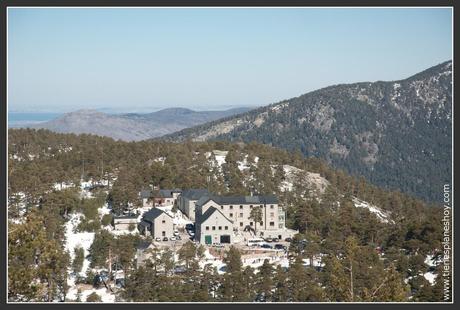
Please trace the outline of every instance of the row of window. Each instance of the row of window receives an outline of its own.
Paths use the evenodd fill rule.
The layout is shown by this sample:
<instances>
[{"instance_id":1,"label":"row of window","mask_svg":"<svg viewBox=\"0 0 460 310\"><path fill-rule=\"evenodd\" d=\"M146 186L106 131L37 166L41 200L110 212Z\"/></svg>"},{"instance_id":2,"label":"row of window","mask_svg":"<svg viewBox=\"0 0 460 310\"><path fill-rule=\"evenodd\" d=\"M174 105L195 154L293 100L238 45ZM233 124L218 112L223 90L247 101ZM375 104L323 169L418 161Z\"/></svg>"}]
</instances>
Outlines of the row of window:
<instances>
[{"instance_id":1,"label":"row of window","mask_svg":"<svg viewBox=\"0 0 460 310\"><path fill-rule=\"evenodd\" d=\"M269 226L274 227L275 225L275 223L273 222L269 222ZM211 227L207 226L206 225L205 230L209 231ZM216 230L216 226L212 226L211 228L212 230ZM243 227L244 223L242 222L240 222L240 227ZM222 226L218 226L218 230L222 230ZM225 225L224 230L228 230L228 226L226 226ZM260 226L263 226L263 222L259 222ZM281 228L284 226L281 224L280 223L279 228ZM253 222L250 222L250 226L253 226Z\"/></svg>"},{"instance_id":2,"label":"row of window","mask_svg":"<svg viewBox=\"0 0 460 310\"><path fill-rule=\"evenodd\" d=\"M208 226L205 227L206 230L210 230L210 227ZM212 230L216 230L216 226L212 226ZM222 226L218 226L218 230L222 230ZM228 226L226 226L225 225L224 230L228 230Z\"/></svg>"},{"instance_id":3,"label":"row of window","mask_svg":"<svg viewBox=\"0 0 460 310\"><path fill-rule=\"evenodd\" d=\"M274 205L270 205L270 209L274 209ZM230 204L229 209L233 209L233 205L231 205ZM240 205L239 208L242 209L245 207L242 205ZM224 208L224 206L223 205L220 206L221 208L222 211ZM253 208L253 205L248 206L251 208ZM263 207L263 205L259 205L259 207ZM280 206L279 208L281 208Z\"/></svg>"},{"instance_id":4,"label":"row of window","mask_svg":"<svg viewBox=\"0 0 460 310\"><path fill-rule=\"evenodd\" d=\"M242 218L244 217L244 214L243 213L239 213L239 217ZM270 213L270 217L274 218L272 217L274 217L274 212L272 212ZM229 217L233 218L233 213L229 213Z\"/></svg>"},{"instance_id":5,"label":"row of window","mask_svg":"<svg viewBox=\"0 0 460 310\"><path fill-rule=\"evenodd\" d=\"M273 222L269 222L269 226L274 227L275 225L275 223ZM240 226L241 228L244 224L243 222L240 222ZM259 226L263 226L263 222L258 223L261 225ZM250 222L250 226L253 226L253 222Z\"/></svg>"}]
</instances>

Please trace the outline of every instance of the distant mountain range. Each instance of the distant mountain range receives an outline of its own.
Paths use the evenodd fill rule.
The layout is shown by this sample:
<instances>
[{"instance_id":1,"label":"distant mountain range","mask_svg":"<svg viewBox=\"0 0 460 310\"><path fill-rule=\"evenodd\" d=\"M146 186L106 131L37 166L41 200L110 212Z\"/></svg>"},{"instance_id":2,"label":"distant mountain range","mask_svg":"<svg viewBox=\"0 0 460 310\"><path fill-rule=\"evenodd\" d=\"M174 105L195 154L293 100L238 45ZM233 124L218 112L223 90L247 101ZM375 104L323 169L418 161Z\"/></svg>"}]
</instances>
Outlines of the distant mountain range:
<instances>
[{"instance_id":1,"label":"distant mountain range","mask_svg":"<svg viewBox=\"0 0 460 310\"><path fill-rule=\"evenodd\" d=\"M247 112L251 108L237 108L221 111L195 111L184 108L168 108L156 112L144 114L131 113L118 115L102 113L95 110L80 110L65 114L53 120L27 126L33 128L42 128L61 133L72 133L79 134L84 133L105 136L126 141L138 141L157 137L200 124L241 113Z\"/></svg>"},{"instance_id":2,"label":"distant mountain range","mask_svg":"<svg viewBox=\"0 0 460 310\"><path fill-rule=\"evenodd\" d=\"M346 84L331 86L294 98L191 128L185 129L161 138L178 142L187 139L198 141L211 140L256 141L290 150L300 150L304 155L322 158L333 165L357 176L364 176L373 183L391 189L398 189L429 201L440 202L443 184L451 182L452 120L452 61L447 61L401 81Z\"/></svg>"}]
</instances>

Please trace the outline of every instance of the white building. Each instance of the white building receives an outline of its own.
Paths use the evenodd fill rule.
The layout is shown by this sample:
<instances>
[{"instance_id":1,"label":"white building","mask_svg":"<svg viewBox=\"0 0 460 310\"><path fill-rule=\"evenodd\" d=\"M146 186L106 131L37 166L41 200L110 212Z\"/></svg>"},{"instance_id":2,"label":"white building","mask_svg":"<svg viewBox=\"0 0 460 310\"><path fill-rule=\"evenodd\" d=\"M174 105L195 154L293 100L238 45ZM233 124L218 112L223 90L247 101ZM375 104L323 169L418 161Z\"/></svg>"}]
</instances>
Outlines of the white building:
<instances>
[{"instance_id":1,"label":"white building","mask_svg":"<svg viewBox=\"0 0 460 310\"><path fill-rule=\"evenodd\" d=\"M233 196L229 197L221 196L203 196L196 204L195 217L198 219L201 215L206 213L210 208L215 208L232 223L233 230L246 231L253 231L258 236L266 238L273 238L284 239L292 236L299 232L285 228L285 210L279 205L277 197L273 195L266 195L264 196ZM261 221L257 223L251 217L251 211L255 208L260 208L261 212ZM203 231L202 223L197 220L196 229Z\"/></svg>"},{"instance_id":2,"label":"white building","mask_svg":"<svg viewBox=\"0 0 460 310\"><path fill-rule=\"evenodd\" d=\"M217 209L213 207L210 207L202 214L197 215L196 219L197 219L195 227L195 241L199 242L199 243L208 245L218 243L231 243L232 239L233 231L233 222L231 221Z\"/></svg>"},{"instance_id":3,"label":"white building","mask_svg":"<svg viewBox=\"0 0 460 310\"><path fill-rule=\"evenodd\" d=\"M201 197L210 195L207 189L187 189L189 190L185 190L179 195L178 200L178 204L179 208L191 221L195 221L195 205L196 203Z\"/></svg>"},{"instance_id":4,"label":"white building","mask_svg":"<svg viewBox=\"0 0 460 310\"><path fill-rule=\"evenodd\" d=\"M147 212L143 215L142 219L138 226L139 232L144 235L150 235L154 238L161 237L159 238L167 237L169 238L173 236L174 229L173 218L165 212L157 208L153 208Z\"/></svg>"}]
</instances>

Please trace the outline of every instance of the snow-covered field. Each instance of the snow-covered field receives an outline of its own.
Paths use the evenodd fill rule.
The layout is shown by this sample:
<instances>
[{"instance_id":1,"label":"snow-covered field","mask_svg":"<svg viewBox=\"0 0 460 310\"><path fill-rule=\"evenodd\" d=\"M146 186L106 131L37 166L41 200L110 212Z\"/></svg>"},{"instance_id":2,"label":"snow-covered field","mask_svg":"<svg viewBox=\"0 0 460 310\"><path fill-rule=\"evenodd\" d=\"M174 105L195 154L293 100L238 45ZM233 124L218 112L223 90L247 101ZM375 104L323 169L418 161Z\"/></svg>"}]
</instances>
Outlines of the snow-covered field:
<instances>
[{"instance_id":1,"label":"snow-covered field","mask_svg":"<svg viewBox=\"0 0 460 310\"><path fill-rule=\"evenodd\" d=\"M69 253L73 261L75 256L74 251L75 248L79 247L83 248L85 257L82 268L78 275L79 277L85 277L90 265L90 261L86 258L89 254L89 250L93 242L95 233L93 232L75 232L78 225L80 223L81 213L73 213L68 221L65 225L65 233L66 237L65 248ZM94 292L101 296L102 302L115 302L115 295L104 287L99 289L93 288L81 291L80 297L82 301L86 301L86 299L90 294ZM68 274L68 282L69 289L66 297L71 300L77 300L78 289L75 283L76 277L69 267ZM105 212L103 210L100 214Z\"/></svg>"},{"instance_id":2,"label":"snow-covered field","mask_svg":"<svg viewBox=\"0 0 460 310\"><path fill-rule=\"evenodd\" d=\"M65 225L65 233L66 237L65 248L69 253L73 261L74 257L74 248L80 247L84 249L85 254L85 258L81 272L80 271L79 275L84 277L89 267L89 261L86 257L89 253L89 249L94 239L95 232L75 232L77 227L81 220L80 220L83 214L79 213L72 213L69 220Z\"/></svg>"}]
</instances>

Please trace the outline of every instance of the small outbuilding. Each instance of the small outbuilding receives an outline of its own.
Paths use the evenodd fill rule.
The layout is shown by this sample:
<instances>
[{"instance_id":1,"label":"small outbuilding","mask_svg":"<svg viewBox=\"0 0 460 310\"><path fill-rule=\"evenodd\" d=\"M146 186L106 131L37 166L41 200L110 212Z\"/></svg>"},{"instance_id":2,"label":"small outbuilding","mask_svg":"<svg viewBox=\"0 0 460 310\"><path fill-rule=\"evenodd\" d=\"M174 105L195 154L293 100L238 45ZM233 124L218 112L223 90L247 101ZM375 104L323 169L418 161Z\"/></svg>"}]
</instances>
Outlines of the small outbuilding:
<instances>
[{"instance_id":1,"label":"small outbuilding","mask_svg":"<svg viewBox=\"0 0 460 310\"><path fill-rule=\"evenodd\" d=\"M173 236L174 228L173 219L170 215L165 212L157 208L153 208L144 214L141 221L138 225L138 229L141 234L146 235L150 235L154 238L161 237L159 238L167 237L169 238Z\"/></svg>"}]
</instances>

